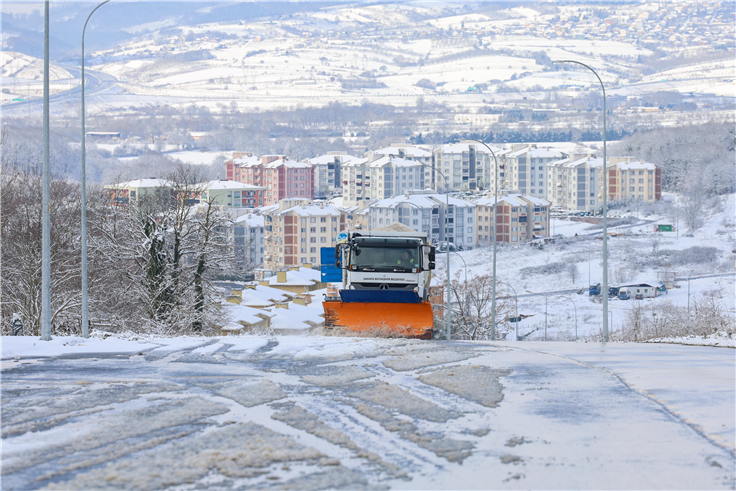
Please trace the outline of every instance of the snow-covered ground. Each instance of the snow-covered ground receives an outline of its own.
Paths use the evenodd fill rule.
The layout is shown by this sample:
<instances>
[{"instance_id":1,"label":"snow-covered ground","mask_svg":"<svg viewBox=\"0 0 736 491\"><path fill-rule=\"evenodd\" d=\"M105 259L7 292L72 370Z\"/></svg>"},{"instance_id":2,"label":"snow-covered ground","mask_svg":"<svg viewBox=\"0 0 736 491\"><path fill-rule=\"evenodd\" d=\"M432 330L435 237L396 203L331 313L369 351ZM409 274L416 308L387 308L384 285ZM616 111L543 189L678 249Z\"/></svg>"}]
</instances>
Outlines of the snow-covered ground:
<instances>
[{"instance_id":1,"label":"snow-covered ground","mask_svg":"<svg viewBox=\"0 0 736 491\"><path fill-rule=\"evenodd\" d=\"M653 299L635 300L621 300L614 298L609 301L611 331L618 339L627 314L637 302L647 311L658 313L665 303L683 308L711 297L730 317L736 315L734 300L736 296L736 239L735 234L736 196L723 196L718 209L704 211L704 225L690 234L681 221L679 232L654 232L656 224L675 224L671 217L653 215L636 217L636 213L612 210L611 215L636 218L634 223L616 226L616 218L611 218L610 234L619 234L608 238L609 286L644 283L657 285L662 271L676 272L675 287ZM499 245L497 256L497 269L500 282L498 295L504 299L513 314L518 300L518 315L527 316L519 325L519 335L538 340L544 339L546 311L547 339L574 340L577 320L577 339L585 339L600 333L602 324L602 310L600 297L589 297L588 286L602 281L602 249L601 228L572 218L553 218L551 229L556 238L555 243L544 245L542 249L525 245ZM469 251L458 252L466 264L453 253L450 258L452 277L464 281L467 266L468 279L492 272L492 247L482 247ZM446 255L438 253L436 283L443 284ZM719 343L734 346L734 341L727 338L700 340L705 344ZM576 265L574 278L570 271L570 265ZM696 338L691 338L687 343L697 343ZM507 324L507 332L515 325ZM515 332L506 338L515 337Z\"/></svg>"},{"instance_id":2,"label":"snow-covered ground","mask_svg":"<svg viewBox=\"0 0 736 491\"><path fill-rule=\"evenodd\" d=\"M733 350L723 348L633 344L444 342L311 336L226 336L218 338L152 338L140 340L61 338L48 342L24 338L2 338L2 489L7 490L60 489L500 489L579 488L646 489L734 489L736 412Z\"/></svg>"}]
</instances>

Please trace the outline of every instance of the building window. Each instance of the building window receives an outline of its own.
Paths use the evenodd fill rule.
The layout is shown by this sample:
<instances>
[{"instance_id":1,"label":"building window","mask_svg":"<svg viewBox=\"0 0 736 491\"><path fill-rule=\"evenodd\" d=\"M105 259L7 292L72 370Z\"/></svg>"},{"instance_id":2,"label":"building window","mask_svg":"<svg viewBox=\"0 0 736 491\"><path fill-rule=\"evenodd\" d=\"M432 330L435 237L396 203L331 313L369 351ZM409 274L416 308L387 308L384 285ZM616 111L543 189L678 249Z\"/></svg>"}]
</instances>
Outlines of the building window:
<instances>
[{"instance_id":1,"label":"building window","mask_svg":"<svg viewBox=\"0 0 736 491\"><path fill-rule=\"evenodd\" d=\"M325 237L321 237L320 241L321 243L325 243L326 242L326 238Z\"/></svg>"},{"instance_id":2,"label":"building window","mask_svg":"<svg viewBox=\"0 0 736 491\"><path fill-rule=\"evenodd\" d=\"M320 232L325 233L326 231L326 227L321 227L320 230Z\"/></svg>"},{"instance_id":3,"label":"building window","mask_svg":"<svg viewBox=\"0 0 736 491\"><path fill-rule=\"evenodd\" d=\"M316 239L315 237L311 237L310 239L310 243L316 243Z\"/></svg>"},{"instance_id":4,"label":"building window","mask_svg":"<svg viewBox=\"0 0 736 491\"><path fill-rule=\"evenodd\" d=\"M310 249L310 253L315 253L316 251L316 247L311 247ZM303 252L305 252L304 250Z\"/></svg>"}]
</instances>

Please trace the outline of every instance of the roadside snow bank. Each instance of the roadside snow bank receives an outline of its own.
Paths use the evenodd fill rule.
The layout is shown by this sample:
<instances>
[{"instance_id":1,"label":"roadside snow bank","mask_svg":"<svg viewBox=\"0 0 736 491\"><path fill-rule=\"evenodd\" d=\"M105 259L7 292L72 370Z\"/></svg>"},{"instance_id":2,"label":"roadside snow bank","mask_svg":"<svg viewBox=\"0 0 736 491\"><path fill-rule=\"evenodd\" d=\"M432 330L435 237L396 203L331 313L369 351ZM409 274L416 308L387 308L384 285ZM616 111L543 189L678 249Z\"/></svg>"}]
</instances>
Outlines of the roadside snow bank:
<instances>
[{"instance_id":1,"label":"roadside snow bank","mask_svg":"<svg viewBox=\"0 0 736 491\"><path fill-rule=\"evenodd\" d=\"M708 346L719 347L736 348L736 340L725 333L720 332L707 336L701 336L697 335L682 337L667 337L647 340L646 343L661 343L678 344L696 346Z\"/></svg>"},{"instance_id":2,"label":"roadside snow bank","mask_svg":"<svg viewBox=\"0 0 736 491\"><path fill-rule=\"evenodd\" d=\"M48 357L66 355L101 353L138 353L144 350L155 348L161 345L146 341L126 340L114 337L103 339L76 337L55 337L49 341L43 341L35 336L1 336L0 341L2 348L2 359L17 357Z\"/></svg>"}]
</instances>

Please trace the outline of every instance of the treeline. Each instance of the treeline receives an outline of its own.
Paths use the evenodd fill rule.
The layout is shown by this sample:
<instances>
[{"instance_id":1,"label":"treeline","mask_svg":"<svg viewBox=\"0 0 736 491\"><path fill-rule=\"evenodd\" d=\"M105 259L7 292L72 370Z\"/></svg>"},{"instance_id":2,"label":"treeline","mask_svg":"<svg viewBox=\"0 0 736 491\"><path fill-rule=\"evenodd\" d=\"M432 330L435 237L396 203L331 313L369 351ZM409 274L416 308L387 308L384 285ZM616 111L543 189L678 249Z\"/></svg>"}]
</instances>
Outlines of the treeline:
<instances>
[{"instance_id":1,"label":"treeline","mask_svg":"<svg viewBox=\"0 0 736 491\"><path fill-rule=\"evenodd\" d=\"M432 132L425 135L421 134L409 138L410 143L414 144L455 143L467 139L473 139L488 143L527 143L601 141L603 137L601 132L590 130L580 130L573 129L566 131L555 131L523 132L514 130L495 132L490 131L484 132L467 132L446 134L441 132ZM608 141L619 140L633 133L623 129L613 129L606 132Z\"/></svg>"},{"instance_id":2,"label":"treeline","mask_svg":"<svg viewBox=\"0 0 736 491\"><path fill-rule=\"evenodd\" d=\"M225 211L209 202L196 206L189 197L201 193L203 177L195 169L182 166L165 177L178 193L167 192L164 188L138 198L136 202L124 207L101 188L93 186L88 190L88 273L90 325L92 330L115 331L126 330L156 334L206 332L223 321L211 278L240 273L251 266L237 260L226 236L230 218ZM13 312L21 315L26 335L40 335L42 254L42 181L38 174L3 167L0 197L0 231L2 242L0 276L2 280L1 326L3 334L9 334ZM51 183L51 311L52 335L81 335L81 208L79 183L54 178Z\"/></svg>"},{"instance_id":3,"label":"treeline","mask_svg":"<svg viewBox=\"0 0 736 491\"><path fill-rule=\"evenodd\" d=\"M663 170L663 186L665 190L684 195L701 196L719 195L736 192L736 129L732 123L708 123L700 125L692 125L638 132L628 136L612 146L612 155L629 155L661 166Z\"/></svg>"}]
</instances>

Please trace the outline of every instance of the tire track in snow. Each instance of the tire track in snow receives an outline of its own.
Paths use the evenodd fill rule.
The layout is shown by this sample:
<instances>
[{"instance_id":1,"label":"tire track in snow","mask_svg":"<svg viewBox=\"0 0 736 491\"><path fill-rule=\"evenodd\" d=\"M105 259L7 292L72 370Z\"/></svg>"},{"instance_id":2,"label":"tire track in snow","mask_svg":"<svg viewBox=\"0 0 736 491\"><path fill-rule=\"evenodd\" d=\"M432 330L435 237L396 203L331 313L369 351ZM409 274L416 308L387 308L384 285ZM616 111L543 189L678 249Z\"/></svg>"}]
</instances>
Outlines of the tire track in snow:
<instances>
[{"instance_id":1,"label":"tire track in snow","mask_svg":"<svg viewBox=\"0 0 736 491\"><path fill-rule=\"evenodd\" d=\"M630 391L649 400L657 406L674 421L690 429L697 435L705 440L710 444L728 452L732 457L736 458L736 449L725 443L720 442L707 433L707 431L699 424L682 416L680 412L675 408L670 406L666 401L651 393L625 380L623 376L608 368L593 365L564 355L538 350L513 347L513 349L517 349L523 351L529 351L564 359L579 365L605 373L613 377L626 388Z\"/></svg>"}]
</instances>

